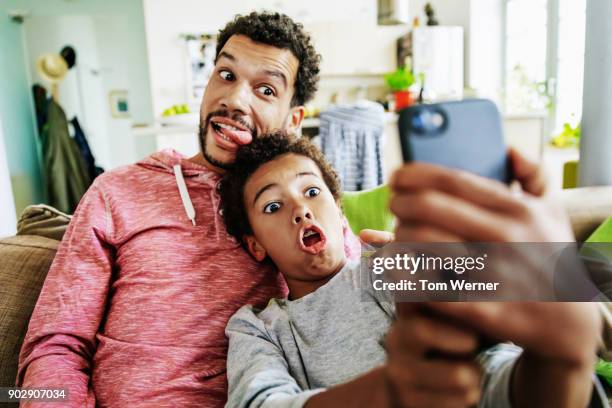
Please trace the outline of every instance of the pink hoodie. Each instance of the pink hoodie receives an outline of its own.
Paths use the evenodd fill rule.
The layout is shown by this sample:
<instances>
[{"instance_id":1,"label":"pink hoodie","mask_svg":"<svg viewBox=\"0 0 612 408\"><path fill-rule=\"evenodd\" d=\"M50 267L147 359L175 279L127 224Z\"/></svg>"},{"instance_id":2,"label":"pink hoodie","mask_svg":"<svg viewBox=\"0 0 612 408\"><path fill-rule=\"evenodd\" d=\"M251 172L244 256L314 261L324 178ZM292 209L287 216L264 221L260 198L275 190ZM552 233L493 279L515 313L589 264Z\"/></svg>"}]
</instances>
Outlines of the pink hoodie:
<instances>
[{"instance_id":1,"label":"pink hoodie","mask_svg":"<svg viewBox=\"0 0 612 408\"><path fill-rule=\"evenodd\" d=\"M80 203L49 272L30 322L28 332L21 351L17 385L24 387L51 387L68 388L70 407L112 406L117 407L221 407L225 403L227 386L225 372L227 341L224 331L227 322L234 312L246 303L264 305L271 297L285 296L286 287L280 274L255 262L226 231L219 213L219 197L216 191L219 175L182 157L174 151L162 151L139 163L106 173L97 178ZM349 233L347 241L354 250L357 240ZM183 184L183 199L177 187Z\"/></svg>"}]
</instances>

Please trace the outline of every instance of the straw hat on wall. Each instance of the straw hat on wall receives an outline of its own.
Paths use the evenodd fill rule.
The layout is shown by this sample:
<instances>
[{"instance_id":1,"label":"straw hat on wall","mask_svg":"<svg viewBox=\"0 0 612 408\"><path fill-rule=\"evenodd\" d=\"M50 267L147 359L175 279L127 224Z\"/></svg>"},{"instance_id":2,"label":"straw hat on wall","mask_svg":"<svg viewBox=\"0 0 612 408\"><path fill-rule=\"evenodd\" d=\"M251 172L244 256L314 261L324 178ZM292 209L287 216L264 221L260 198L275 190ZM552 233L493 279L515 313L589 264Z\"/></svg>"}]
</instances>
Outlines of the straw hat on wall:
<instances>
[{"instance_id":1,"label":"straw hat on wall","mask_svg":"<svg viewBox=\"0 0 612 408\"><path fill-rule=\"evenodd\" d=\"M37 59L36 66L37 71L43 79L52 84L57 84L63 80L68 71L68 65L63 57L58 54L44 54Z\"/></svg>"},{"instance_id":2,"label":"straw hat on wall","mask_svg":"<svg viewBox=\"0 0 612 408\"><path fill-rule=\"evenodd\" d=\"M56 102L58 99L58 84L63 80L67 73L69 68L65 59L60 54L44 54L37 59L36 64L36 70L43 79L51 84L51 93Z\"/></svg>"}]
</instances>

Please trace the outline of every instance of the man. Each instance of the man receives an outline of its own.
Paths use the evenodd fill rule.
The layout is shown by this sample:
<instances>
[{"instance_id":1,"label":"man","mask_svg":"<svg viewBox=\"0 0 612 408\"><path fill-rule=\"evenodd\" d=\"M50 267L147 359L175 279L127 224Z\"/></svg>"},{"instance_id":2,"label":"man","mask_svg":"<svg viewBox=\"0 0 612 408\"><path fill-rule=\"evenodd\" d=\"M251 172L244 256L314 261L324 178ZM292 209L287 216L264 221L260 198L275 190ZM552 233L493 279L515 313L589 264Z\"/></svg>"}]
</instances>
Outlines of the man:
<instances>
[{"instance_id":1,"label":"man","mask_svg":"<svg viewBox=\"0 0 612 408\"><path fill-rule=\"evenodd\" d=\"M202 100L200 131L201 154L187 160L172 152L160 152L136 164L106 173L98 178L81 201L50 270L31 320L20 358L18 386L68 388L70 407L112 406L119 407L222 406L227 398L225 369L227 346L224 330L229 317L240 307L249 303L259 304L286 293L284 282L275 271L261 267L227 234L219 212L219 200L216 188L223 169L231 165L237 148L270 129L294 130L301 125L305 103L315 94L318 77L319 57L301 26L281 14L253 13L230 22L219 34L215 69Z\"/></svg>"}]
</instances>

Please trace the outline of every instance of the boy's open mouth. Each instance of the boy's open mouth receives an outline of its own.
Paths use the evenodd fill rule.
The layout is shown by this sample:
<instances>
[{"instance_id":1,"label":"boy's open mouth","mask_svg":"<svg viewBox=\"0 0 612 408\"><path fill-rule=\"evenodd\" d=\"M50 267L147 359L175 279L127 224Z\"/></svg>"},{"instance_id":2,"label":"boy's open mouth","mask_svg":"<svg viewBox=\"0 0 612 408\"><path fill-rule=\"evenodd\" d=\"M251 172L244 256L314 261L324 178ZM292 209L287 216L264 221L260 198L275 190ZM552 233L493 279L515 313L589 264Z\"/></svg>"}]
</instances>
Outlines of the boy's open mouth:
<instances>
[{"instance_id":1,"label":"boy's open mouth","mask_svg":"<svg viewBox=\"0 0 612 408\"><path fill-rule=\"evenodd\" d=\"M299 239L300 248L304 251L313 254L317 254L325 248L326 244L326 239L325 235L322 230L318 227L314 225L310 225L305 227L300 230Z\"/></svg>"}]
</instances>

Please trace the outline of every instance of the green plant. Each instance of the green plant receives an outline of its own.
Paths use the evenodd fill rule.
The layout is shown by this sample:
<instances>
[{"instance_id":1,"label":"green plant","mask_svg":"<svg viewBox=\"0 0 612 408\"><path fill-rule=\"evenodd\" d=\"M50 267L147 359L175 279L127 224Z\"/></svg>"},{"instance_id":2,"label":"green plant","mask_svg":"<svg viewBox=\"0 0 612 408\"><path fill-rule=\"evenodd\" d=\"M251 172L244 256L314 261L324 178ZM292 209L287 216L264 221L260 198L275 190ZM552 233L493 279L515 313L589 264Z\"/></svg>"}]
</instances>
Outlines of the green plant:
<instances>
[{"instance_id":1,"label":"green plant","mask_svg":"<svg viewBox=\"0 0 612 408\"><path fill-rule=\"evenodd\" d=\"M566 147L578 146L579 144L581 133L581 126L580 124L574 127L569 123L565 122L563 126L563 131L552 139L551 144L557 147L565 148Z\"/></svg>"},{"instance_id":2,"label":"green plant","mask_svg":"<svg viewBox=\"0 0 612 408\"><path fill-rule=\"evenodd\" d=\"M415 81L412 73L404 68L398 68L397 70L391 73L385 74L384 78L387 84L391 90L395 92L408 90L409 87L414 84Z\"/></svg>"}]
</instances>

